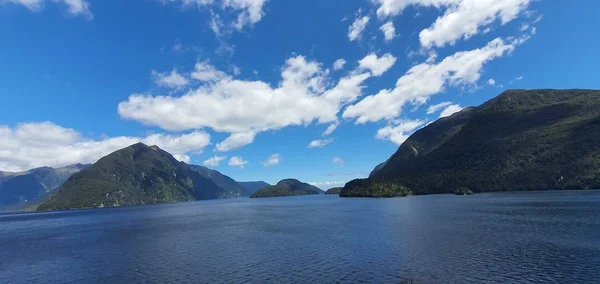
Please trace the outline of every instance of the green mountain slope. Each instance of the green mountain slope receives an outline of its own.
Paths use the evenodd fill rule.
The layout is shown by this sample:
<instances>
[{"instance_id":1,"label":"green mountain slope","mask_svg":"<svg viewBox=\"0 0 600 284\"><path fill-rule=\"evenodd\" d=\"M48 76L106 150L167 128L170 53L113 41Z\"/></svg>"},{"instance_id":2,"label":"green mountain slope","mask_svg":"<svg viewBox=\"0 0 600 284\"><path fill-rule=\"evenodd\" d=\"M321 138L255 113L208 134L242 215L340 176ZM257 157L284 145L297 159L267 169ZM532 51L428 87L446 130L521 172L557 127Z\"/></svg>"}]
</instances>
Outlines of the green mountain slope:
<instances>
[{"instance_id":1,"label":"green mountain slope","mask_svg":"<svg viewBox=\"0 0 600 284\"><path fill-rule=\"evenodd\" d=\"M284 179L277 183L276 185L263 188L251 196L253 198L273 197L284 196L306 195L319 194L323 193L323 191L316 187L306 183L301 182L295 179Z\"/></svg>"},{"instance_id":2,"label":"green mountain slope","mask_svg":"<svg viewBox=\"0 0 600 284\"><path fill-rule=\"evenodd\" d=\"M238 196L240 194L219 187L212 181L195 172L189 165L178 161L171 155L155 146L149 146L139 143L105 156L93 165L72 176L51 196L39 206L38 210L54 210L76 208L83 208L132 205L223 198Z\"/></svg>"},{"instance_id":3,"label":"green mountain slope","mask_svg":"<svg viewBox=\"0 0 600 284\"><path fill-rule=\"evenodd\" d=\"M4 173L6 178L0 186L0 209L17 209L29 204L39 202L44 199L47 195L61 185L72 175L88 166L86 165L77 164L60 168L54 168L46 167L38 168L23 172L15 173Z\"/></svg>"},{"instance_id":4,"label":"green mountain slope","mask_svg":"<svg viewBox=\"0 0 600 284\"><path fill-rule=\"evenodd\" d=\"M333 187L335 188L331 188L326 191L325 194L330 195L339 195L342 189L342 187Z\"/></svg>"},{"instance_id":5,"label":"green mountain slope","mask_svg":"<svg viewBox=\"0 0 600 284\"><path fill-rule=\"evenodd\" d=\"M343 189L341 196L350 196L359 189L367 192L366 196L380 196L368 185L389 182L406 187L415 194L450 193L461 187L467 187L474 192L600 188L600 108L600 91L590 90L510 90L476 108L468 108L447 118L443 118L419 130L403 143L382 168L368 179L351 181Z\"/></svg>"}]
</instances>

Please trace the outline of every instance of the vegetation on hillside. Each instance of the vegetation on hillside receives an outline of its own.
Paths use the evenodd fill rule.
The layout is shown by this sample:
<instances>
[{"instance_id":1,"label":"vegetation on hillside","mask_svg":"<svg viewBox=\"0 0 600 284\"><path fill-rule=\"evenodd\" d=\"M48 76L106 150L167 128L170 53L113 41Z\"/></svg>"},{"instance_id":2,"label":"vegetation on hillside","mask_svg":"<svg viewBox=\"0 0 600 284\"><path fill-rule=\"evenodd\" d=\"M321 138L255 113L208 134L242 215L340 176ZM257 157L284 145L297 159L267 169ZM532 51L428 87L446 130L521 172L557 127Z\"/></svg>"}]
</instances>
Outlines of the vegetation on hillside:
<instances>
[{"instance_id":1,"label":"vegetation on hillside","mask_svg":"<svg viewBox=\"0 0 600 284\"><path fill-rule=\"evenodd\" d=\"M476 108L468 108L458 113L430 124L412 135L371 179L382 181L392 181L410 188L415 194L452 193L456 188L464 186L475 192L530 190L550 190L600 188L600 111L600 91L584 90L513 90L508 91ZM355 187L363 182L349 182L342 192ZM377 190L366 188L366 195Z\"/></svg>"},{"instance_id":2,"label":"vegetation on hillside","mask_svg":"<svg viewBox=\"0 0 600 284\"><path fill-rule=\"evenodd\" d=\"M306 183L301 182L295 179L285 179L272 186L268 186L260 190L251 196L252 198L276 197L285 196L308 195L319 194L323 192L323 191L316 187Z\"/></svg>"},{"instance_id":3,"label":"vegetation on hillside","mask_svg":"<svg viewBox=\"0 0 600 284\"><path fill-rule=\"evenodd\" d=\"M340 197L402 197L412 195L412 191L401 184L391 181L380 180L364 179L355 179L344 186L340 193Z\"/></svg>"},{"instance_id":4,"label":"vegetation on hillside","mask_svg":"<svg viewBox=\"0 0 600 284\"><path fill-rule=\"evenodd\" d=\"M342 189L342 187L333 187L335 188L331 188L326 191L325 194L332 195L339 195Z\"/></svg>"},{"instance_id":5,"label":"vegetation on hillside","mask_svg":"<svg viewBox=\"0 0 600 284\"><path fill-rule=\"evenodd\" d=\"M38 207L38 210L54 210L76 208L89 208L185 201L233 197L240 196L240 192L220 188L212 181L204 177L192 169L186 164L178 161L171 155L155 146L149 146L139 143L105 156L93 165L72 176L52 195Z\"/></svg>"}]
</instances>

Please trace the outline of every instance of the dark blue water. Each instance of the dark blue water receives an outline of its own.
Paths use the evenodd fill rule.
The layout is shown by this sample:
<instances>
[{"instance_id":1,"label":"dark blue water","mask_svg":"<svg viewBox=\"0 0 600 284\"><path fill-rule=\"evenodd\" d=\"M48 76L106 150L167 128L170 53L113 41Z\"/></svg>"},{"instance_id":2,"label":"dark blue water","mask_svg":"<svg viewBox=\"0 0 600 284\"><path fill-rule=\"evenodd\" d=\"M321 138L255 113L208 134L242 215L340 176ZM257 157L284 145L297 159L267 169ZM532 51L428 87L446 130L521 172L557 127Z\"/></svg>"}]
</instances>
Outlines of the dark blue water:
<instances>
[{"instance_id":1,"label":"dark blue water","mask_svg":"<svg viewBox=\"0 0 600 284\"><path fill-rule=\"evenodd\" d=\"M149 206L32 214L0 215L0 283L111 283L130 282L159 283L176 282L199 283L348 283L397 283L410 277L417 283L600 283L600 191L572 191L565 192L505 193L465 196L443 195L387 199L342 199L336 196L315 196L262 199L238 199Z\"/></svg>"}]
</instances>

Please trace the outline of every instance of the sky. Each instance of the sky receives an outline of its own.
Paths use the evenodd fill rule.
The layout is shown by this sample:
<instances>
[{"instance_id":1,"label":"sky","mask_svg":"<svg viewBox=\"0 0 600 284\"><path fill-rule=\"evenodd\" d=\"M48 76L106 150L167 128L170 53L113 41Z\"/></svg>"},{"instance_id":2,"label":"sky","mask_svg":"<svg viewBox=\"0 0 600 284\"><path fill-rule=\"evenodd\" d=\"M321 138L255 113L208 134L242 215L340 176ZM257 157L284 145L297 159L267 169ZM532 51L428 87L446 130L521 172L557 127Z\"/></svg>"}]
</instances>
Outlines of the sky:
<instances>
[{"instance_id":1,"label":"sky","mask_svg":"<svg viewBox=\"0 0 600 284\"><path fill-rule=\"evenodd\" d=\"M58 167L76 163L92 163L111 152L138 142L161 147L183 162L211 167L239 181L262 180L272 183L291 177L325 188L339 186L352 179L366 177L375 166L390 157L411 134L439 118L482 103L509 89L564 88L599 89L598 71L600 39L599 1L499 0L89 0L0 0L0 171L20 171L42 166Z\"/></svg>"}]
</instances>

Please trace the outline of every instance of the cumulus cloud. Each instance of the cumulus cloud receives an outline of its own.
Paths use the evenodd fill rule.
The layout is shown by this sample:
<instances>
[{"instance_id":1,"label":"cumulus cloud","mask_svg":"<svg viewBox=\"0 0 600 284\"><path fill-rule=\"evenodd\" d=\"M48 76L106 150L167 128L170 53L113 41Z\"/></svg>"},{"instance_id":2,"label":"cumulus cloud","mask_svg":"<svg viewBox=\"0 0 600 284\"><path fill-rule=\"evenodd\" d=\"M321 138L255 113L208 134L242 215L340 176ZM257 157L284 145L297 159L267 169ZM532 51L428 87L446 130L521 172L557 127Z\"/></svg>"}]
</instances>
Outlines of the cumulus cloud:
<instances>
[{"instance_id":1,"label":"cumulus cloud","mask_svg":"<svg viewBox=\"0 0 600 284\"><path fill-rule=\"evenodd\" d=\"M384 119L392 119L400 115L402 107L407 103L420 104L425 103L429 97L443 91L449 86L455 86L473 85L479 80L484 64L494 59L510 53L522 42L522 38L507 40L496 38L480 49L458 52L445 58L441 62L427 61L410 68L407 73L398 79L394 88L381 90L376 94L365 97L357 103L346 108L342 116L346 118L356 118L356 123L375 122Z\"/></svg>"},{"instance_id":2,"label":"cumulus cloud","mask_svg":"<svg viewBox=\"0 0 600 284\"><path fill-rule=\"evenodd\" d=\"M55 3L60 3L66 5L68 13L74 16L81 16L92 20L93 16L90 10L90 3L86 1L82 0L50 0L50 2ZM0 0L0 5L10 3L15 4L19 4L24 6L28 9L32 11L39 11L43 9L45 3L49 1L46 0Z\"/></svg>"},{"instance_id":3,"label":"cumulus cloud","mask_svg":"<svg viewBox=\"0 0 600 284\"><path fill-rule=\"evenodd\" d=\"M335 157L332 159L332 163L337 164L343 164L344 162L345 161L341 158L339 157Z\"/></svg>"},{"instance_id":4,"label":"cumulus cloud","mask_svg":"<svg viewBox=\"0 0 600 284\"><path fill-rule=\"evenodd\" d=\"M373 76L380 76L387 71L394 65L396 61L396 57L389 53L382 55L384 56L378 57L376 54L372 53L359 61L359 70L367 70L371 72Z\"/></svg>"},{"instance_id":5,"label":"cumulus cloud","mask_svg":"<svg viewBox=\"0 0 600 284\"><path fill-rule=\"evenodd\" d=\"M442 47L448 44L453 44L460 39L468 39L477 34L489 31L490 25L497 21L503 25L513 20L522 12L526 9L532 0L375 0L379 7L377 13L380 18L384 18L400 14L405 8L412 5L426 7L436 7L444 10L444 14L436 19L436 21L428 28L422 30L419 34L421 45L426 48L434 47Z\"/></svg>"},{"instance_id":6,"label":"cumulus cloud","mask_svg":"<svg viewBox=\"0 0 600 284\"><path fill-rule=\"evenodd\" d=\"M392 40L397 36L395 28L393 22L389 21L381 26L380 29L383 32L385 40L387 41L391 41Z\"/></svg>"},{"instance_id":7,"label":"cumulus cloud","mask_svg":"<svg viewBox=\"0 0 600 284\"><path fill-rule=\"evenodd\" d=\"M399 122L396 126L390 125L387 126L378 130L376 134L376 139L389 140L397 145L401 145L413 133L420 127L424 125L426 121L418 120L404 120Z\"/></svg>"},{"instance_id":8,"label":"cumulus cloud","mask_svg":"<svg viewBox=\"0 0 600 284\"><path fill-rule=\"evenodd\" d=\"M311 141L307 147L310 148L322 148L329 144L333 142L335 140L332 138L328 138L330 139L317 140L319 139Z\"/></svg>"},{"instance_id":9,"label":"cumulus cloud","mask_svg":"<svg viewBox=\"0 0 600 284\"><path fill-rule=\"evenodd\" d=\"M344 59L340 58L335 61L333 65L333 69L337 71L338 70L344 69L343 68L346 63L346 61Z\"/></svg>"},{"instance_id":10,"label":"cumulus cloud","mask_svg":"<svg viewBox=\"0 0 600 284\"><path fill-rule=\"evenodd\" d=\"M254 136L261 132L280 129L288 126L308 125L314 122L321 124L337 124L340 107L356 101L362 94L364 82L372 76L370 72L353 71L338 80L337 84L330 79L327 70L323 70L321 63L306 60L302 55L287 59L281 73L282 80L274 88L267 82L235 79L205 62L197 64L191 78L210 82L182 95L162 96L153 96L145 94L132 94L127 101L121 102L118 106L118 112L123 118L136 120L148 125L158 126L169 131L177 131L210 128L218 132L228 133L232 135L216 146L218 151L233 150L253 142ZM376 74L383 72L386 67L372 66L366 63L365 68L373 69ZM379 58L373 55L374 61L390 61L389 55ZM332 125L330 131L335 129Z\"/></svg>"},{"instance_id":11,"label":"cumulus cloud","mask_svg":"<svg viewBox=\"0 0 600 284\"><path fill-rule=\"evenodd\" d=\"M451 115L460 111L464 108L457 104L453 104L455 105L450 105L443 110L440 115L440 118L446 117Z\"/></svg>"},{"instance_id":12,"label":"cumulus cloud","mask_svg":"<svg viewBox=\"0 0 600 284\"><path fill-rule=\"evenodd\" d=\"M491 77L488 81L488 84L493 86L494 85L496 84L496 81L492 78Z\"/></svg>"},{"instance_id":13,"label":"cumulus cloud","mask_svg":"<svg viewBox=\"0 0 600 284\"><path fill-rule=\"evenodd\" d=\"M248 163L247 161L243 160L243 158L238 156L234 156L229 159L228 165L231 166L236 166L242 168Z\"/></svg>"},{"instance_id":14,"label":"cumulus cloud","mask_svg":"<svg viewBox=\"0 0 600 284\"><path fill-rule=\"evenodd\" d=\"M152 77L155 83L156 84L163 87L174 88L180 88L185 86L189 84L189 81L182 75L178 73L176 68L169 73L159 73L155 71L152 71Z\"/></svg>"},{"instance_id":15,"label":"cumulus cloud","mask_svg":"<svg viewBox=\"0 0 600 284\"><path fill-rule=\"evenodd\" d=\"M210 135L201 131L196 131L181 135L154 134L144 137L135 137L123 136L107 138L96 140L83 137L82 134L73 129L63 127L50 122L34 122L19 124L13 127L0 124L0 171L20 171L42 166L59 167L77 163L94 163L100 158L112 152L139 142L149 145L156 145L172 154L179 160L186 162L190 160L189 154L201 152L210 142Z\"/></svg>"},{"instance_id":16,"label":"cumulus cloud","mask_svg":"<svg viewBox=\"0 0 600 284\"><path fill-rule=\"evenodd\" d=\"M364 17L360 17L355 19L355 20L351 25L348 30L348 37L350 41L354 41L361 38L361 36L367 25L371 17L365 16Z\"/></svg>"},{"instance_id":17,"label":"cumulus cloud","mask_svg":"<svg viewBox=\"0 0 600 284\"><path fill-rule=\"evenodd\" d=\"M444 108L452 104L452 102L443 102L438 104L437 104L429 106L429 107L427 110L427 114L431 114L435 113Z\"/></svg>"},{"instance_id":18,"label":"cumulus cloud","mask_svg":"<svg viewBox=\"0 0 600 284\"><path fill-rule=\"evenodd\" d=\"M253 132L243 132L241 133L236 133L232 134L227 138L223 141L217 144L215 149L216 151L225 152L239 149L247 145L251 144L254 140L256 134Z\"/></svg>"},{"instance_id":19,"label":"cumulus cloud","mask_svg":"<svg viewBox=\"0 0 600 284\"><path fill-rule=\"evenodd\" d=\"M213 66L207 62L199 62L195 64L195 68L191 75L192 78L202 82L211 82L224 79L229 77L225 72L218 70Z\"/></svg>"},{"instance_id":20,"label":"cumulus cloud","mask_svg":"<svg viewBox=\"0 0 600 284\"><path fill-rule=\"evenodd\" d=\"M261 163L266 167L271 166L279 164L280 160L280 154L278 153L274 153L263 162Z\"/></svg>"},{"instance_id":21,"label":"cumulus cloud","mask_svg":"<svg viewBox=\"0 0 600 284\"><path fill-rule=\"evenodd\" d=\"M204 161L203 164L208 167L217 167L221 164L219 163L225 159L226 159L226 156L214 156Z\"/></svg>"}]
</instances>

